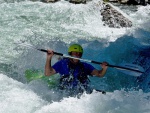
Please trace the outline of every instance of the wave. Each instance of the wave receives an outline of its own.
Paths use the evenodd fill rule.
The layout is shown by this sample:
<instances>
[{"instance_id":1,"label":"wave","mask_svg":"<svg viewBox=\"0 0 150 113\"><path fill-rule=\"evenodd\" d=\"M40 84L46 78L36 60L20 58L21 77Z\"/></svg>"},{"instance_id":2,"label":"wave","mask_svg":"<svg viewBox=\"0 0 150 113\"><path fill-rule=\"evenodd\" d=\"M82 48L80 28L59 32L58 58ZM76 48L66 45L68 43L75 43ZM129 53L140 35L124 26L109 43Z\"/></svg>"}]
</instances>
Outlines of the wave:
<instances>
[{"instance_id":1,"label":"wave","mask_svg":"<svg viewBox=\"0 0 150 113\"><path fill-rule=\"evenodd\" d=\"M106 95L103 94L95 91L91 94L83 94L80 98L74 97L63 98L62 100L58 101L49 102L43 99L44 95L46 95L47 91L42 90L41 92L44 94L40 95L40 93L36 92L36 93L32 90L31 85L27 84L23 84L6 76L7 75L0 74L0 80L1 84L0 86L1 94L0 98L1 102L0 103L1 107L0 112L3 113L11 112L11 113L15 112L34 113L42 113L40 112L47 113L65 113L63 112L70 113L77 113L75 112L84 113L84 112L91 113L97 113L101 112L105 113L107 112L116 113L123 112L121 113L131 112L142 113L149 112L150 108L149 109L150 102L149 104L150 97L150 93L143 93L142 90L137 91L133 91L127 92L123 90L111 92L107 92ZM39 89L39 91L44 88L42 87L38 87L41 85L35 87ZM49 93L49 97L51 98L52 94ZM34 85L36 84L31 84Z\"/></svg>"}]
</instances>

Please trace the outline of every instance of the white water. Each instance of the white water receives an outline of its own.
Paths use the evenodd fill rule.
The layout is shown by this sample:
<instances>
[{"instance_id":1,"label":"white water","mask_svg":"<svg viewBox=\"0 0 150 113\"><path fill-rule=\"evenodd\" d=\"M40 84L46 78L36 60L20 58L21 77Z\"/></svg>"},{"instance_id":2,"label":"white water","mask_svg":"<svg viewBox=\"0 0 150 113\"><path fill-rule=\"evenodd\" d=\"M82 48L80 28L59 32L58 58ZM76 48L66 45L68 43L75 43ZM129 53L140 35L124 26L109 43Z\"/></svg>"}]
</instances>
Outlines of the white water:
<instances>
[{"instance_id":1,"label":"white water","mask_svg":"<svg viewBox=\"0 0 150 113\"><path fill-rule=\"evenodd\" d=\"M72 97L67 98L63 98L60 102L56 102L50 103L44 100L39 96L27 87L27 85L23 84L5 76L1 74L0 77L1 86L0 87L1 92L0 97L0 105L1 107L0 112L3 113L21 113L19 112L26 113L77 113L75 112L83 113L101 113L99 112L108 113L128 113L126 112L132 113L136 112L137 113L149 113L149 104L150 106L149 97L149 93L145 94L141 91L135 92L137 91L128 92L128 93L124 91L115 91L111 93L107 93L106 95L100 94L102 93L94 92L90 95L86 94L83 94L80 99ZM44 93L43 91L43 95L45 95Z\"/></svg>"},{"instance_id":2,"label":"white water","mask_svg":"<svg viewBox=\"0 0 150 113\"><path fill-rule=\"evenodd\" d=\"M91 82L96 88L112 92L105 95L94 91L91 95L83 94L80 99L73 97L63 97L58 93L50 89L48 89L47 84L42 81L34 81L28 84L25 79L24 75L24 71L28 69L44 69L46 54L38 51L16 45L15 42L26 42L43 49L51 48L58 52L67 53L67 47L72 43L80 43L84 48L84 53L83 58L99 61L107 61L111 64L118 64L124 62L133 62L136 57L135 52L142 47L149 47L150 31L150 20L149 16L150 12L150 6L143 7L139 6L138 10L134 13L128 9L124 11L132 18L134 26L128 29L124 28L119 29L109 28L103 25L100 14L99 9L95 4L97 1L90 2L86 5L82 4L77 5L71 4L65 1L61 1L53 4L47 4L39 2L31 2L27 1L15 3L8 3L1 1L0 10L1 17L0 18L0 63L0 107L1 105L0 113L78 113L76 112L83 113L150 113L150 100L149 102L150 93L145 93L141 90L132 91L135 78L131 76L122 74L113 69L109 68L105 78L91 78ZM120 88L131 88L129 92ZM54 58L53 63L58 59ZM93 65L97 68L100 66Z\"/></svg>"}]
</instances>

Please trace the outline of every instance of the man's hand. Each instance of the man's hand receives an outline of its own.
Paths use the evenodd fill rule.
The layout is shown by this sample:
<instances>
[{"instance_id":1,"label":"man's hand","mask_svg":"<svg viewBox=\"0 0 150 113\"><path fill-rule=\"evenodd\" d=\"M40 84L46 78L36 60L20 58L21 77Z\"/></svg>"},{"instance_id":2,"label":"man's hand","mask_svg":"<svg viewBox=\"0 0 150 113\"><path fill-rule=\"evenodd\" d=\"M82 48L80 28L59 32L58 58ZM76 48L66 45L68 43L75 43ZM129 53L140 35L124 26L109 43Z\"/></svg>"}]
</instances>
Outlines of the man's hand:
<instances>
[{"instance_id":1,"label":"man's hand","mask_svg":"<svg viewBox=\"0 0 150 113\"><path fill-rule=\"evenodd\" d=\"M47 52L47 58L50 58L51 59L53 55L54 55L53 50L48 49Z\"/></svg>"},{"instance_id":2,"label":"man's hand","mask_svg":"<svg viewBox=\"0 0 150 113\"><path fill-rule=\"evenodd\" d=\"M108 67L108 63L106 62L102 62L101 66L103 70L104 68L106 70Z\"/></svg>"}]
</instances>

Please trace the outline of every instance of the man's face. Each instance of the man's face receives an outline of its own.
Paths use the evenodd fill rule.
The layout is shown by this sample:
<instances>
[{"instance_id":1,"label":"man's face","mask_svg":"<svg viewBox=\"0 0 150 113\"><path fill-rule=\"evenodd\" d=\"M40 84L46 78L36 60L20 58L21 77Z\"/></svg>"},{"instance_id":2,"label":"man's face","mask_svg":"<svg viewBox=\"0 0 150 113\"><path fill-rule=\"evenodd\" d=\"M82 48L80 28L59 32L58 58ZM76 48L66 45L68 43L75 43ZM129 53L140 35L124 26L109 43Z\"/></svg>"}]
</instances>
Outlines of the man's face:
<instances>
[{"instance_id":1,"label":"man's face","mask_svg":"<svg viewBox=\"0 0 150 113\"><path fill-rule=\"evenodd\" d=\"M79 58L81 58L82 54L81 52L71 52L71 56Z\"/></svg>"},{"instance_id":2,"label":"man's face","mask_svg":"<svg viewBox=\"0 0 150 113\"><path fill-rule=\"evenodd\" d=\"M74 57L81 58L82 54L81 52L71 52L71 56ZM75 63L78 63L79 60L77 59L73 59L71 60Z\"/></svg>"}]
</instances>

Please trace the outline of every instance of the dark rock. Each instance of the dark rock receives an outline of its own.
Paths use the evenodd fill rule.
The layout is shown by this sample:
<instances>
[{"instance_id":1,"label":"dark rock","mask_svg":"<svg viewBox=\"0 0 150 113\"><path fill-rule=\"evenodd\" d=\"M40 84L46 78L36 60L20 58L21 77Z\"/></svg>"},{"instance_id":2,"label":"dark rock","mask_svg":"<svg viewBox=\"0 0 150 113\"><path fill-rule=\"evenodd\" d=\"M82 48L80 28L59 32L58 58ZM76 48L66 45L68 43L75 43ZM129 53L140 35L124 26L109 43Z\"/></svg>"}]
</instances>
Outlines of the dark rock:
<instances>
[{"instance_id":1,"label":"dark rock","mask_svg":"<svg viewBox=\"0 0 150 113\"><path fill-rule=\"evenodd\" d=\"M106 25L110 27L118 28L125 27L131 27L132 26L132 22L127 18L122 15L124 14L122 14L111 6L112 5L106 4L104 2L103 6L104 4L103 8L104 7L101 11L101 14L103 18L102 17L102 21L104 21L104 25Z\"/></svg>"},{"instance_id":2,"label":"dark rock","mask_svg":"<svg viewBox=\"0 0 150 113\"><path fill-rule=\"evenodd\" d=\"M70 3L78 4L82 4L80 3L85 4L86 4L86 0L69 0Z\"/></svg>"},{"instance_id":3,"label":"dark rock","mask_svg":"<svg viewBox=\"0 0 150 113\"><path fill-rule=\"evenodd\" d=\"M41 2L48 3L53 3L58 1L60 0L41 0Z\"/></svg>"}]
</instances>

